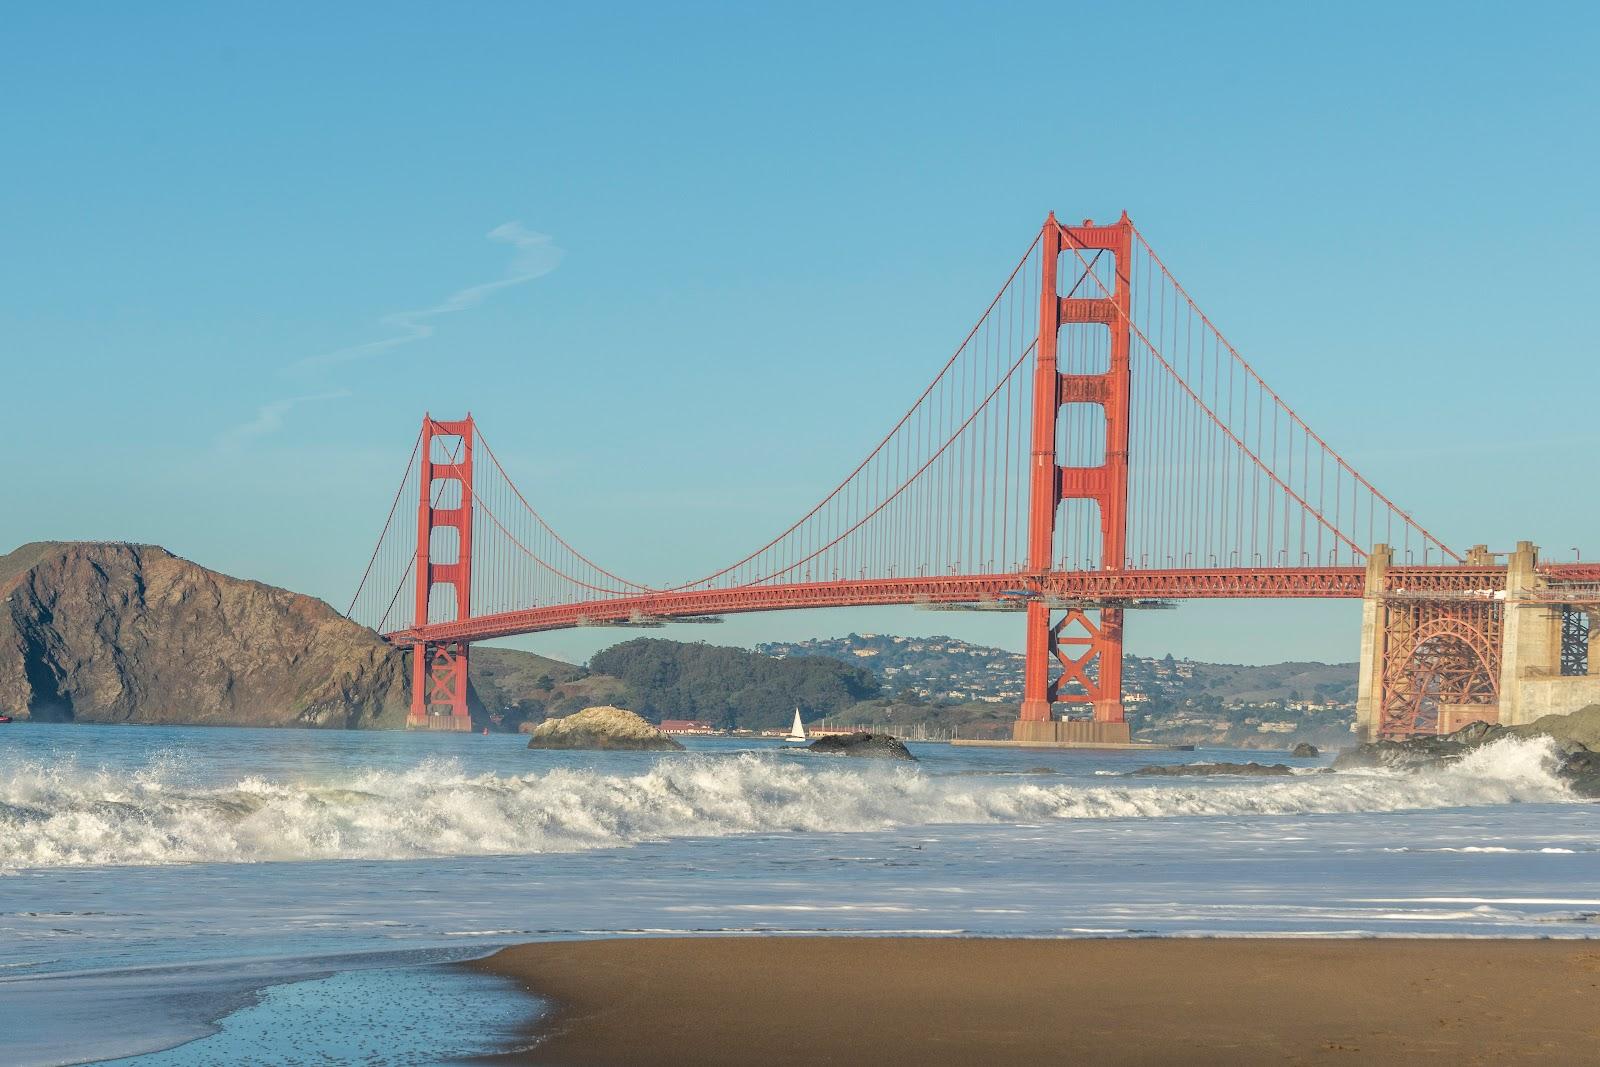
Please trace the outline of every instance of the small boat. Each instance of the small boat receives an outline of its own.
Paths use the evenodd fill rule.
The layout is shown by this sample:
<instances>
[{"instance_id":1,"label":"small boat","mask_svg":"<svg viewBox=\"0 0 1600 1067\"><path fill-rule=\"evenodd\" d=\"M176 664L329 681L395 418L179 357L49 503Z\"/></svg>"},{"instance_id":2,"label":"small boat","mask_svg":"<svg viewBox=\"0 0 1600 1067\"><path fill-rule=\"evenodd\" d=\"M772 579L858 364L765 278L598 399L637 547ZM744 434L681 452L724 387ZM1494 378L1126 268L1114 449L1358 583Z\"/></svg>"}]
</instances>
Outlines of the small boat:
<instances>
[{"instance_id":1,"label":"small boat","mask_svg":"<svg viewBox=\"0 0 1600 1067\"><path fill-rule=\"evenodd\" d=\"M798 707L796 707L793 722L789 733L783 737L784 741L790 743L805 743L809 741Z\"/></svg>"},{"instance_id":2,"label":"small boat","mask_svg":"<svg viewBox=\"0 0 1600 1067\"><path fill-rule=\"evenodd\" d=\"M11 715L0 714L0 724L9 724L14 721Z\"/></svg>"}]
</instances>

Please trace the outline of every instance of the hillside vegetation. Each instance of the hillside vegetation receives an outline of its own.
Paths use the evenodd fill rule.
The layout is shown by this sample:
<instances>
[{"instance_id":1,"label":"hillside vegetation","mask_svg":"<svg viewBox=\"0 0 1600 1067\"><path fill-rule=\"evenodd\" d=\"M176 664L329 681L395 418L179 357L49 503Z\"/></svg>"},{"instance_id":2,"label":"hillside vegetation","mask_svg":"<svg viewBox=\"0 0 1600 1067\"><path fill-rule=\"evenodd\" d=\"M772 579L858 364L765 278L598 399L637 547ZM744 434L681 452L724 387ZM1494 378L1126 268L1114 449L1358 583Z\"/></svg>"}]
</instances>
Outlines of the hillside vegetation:
<instances>
[{"instance_id":1,"label":"hillside vegetation","mask_svg":"<svg viewBox=\"0 0 1600 1067\"><path fill-rule=\"evenodd\" d=\"M646 638L625 642L596 654L589 663L593 672L614 677L628 688L629 708L656 722L664 718L702 719L718 727L764 729L789 725L797 705L806 721L814 720L879 696L879 685L871 671L827 657L775 658L741 649Z\"/></svg>"},{"instance_id":2,"label":"hillside vegetation","mask_svg":"<svg viewBox=\"0 0 1600 1067\"><path fill-rule=\"evenodd\" d=\"M616 704L658 722L665 718L701 719L721 728L769 729L787 726L797 705L805 722L826 719L829 725L875 725L913 736L923 729L933 736L1009 737L1020 694L1021 656L947 637L919 638L854 634L841 638L765 646L760 652L658 639L634 639L596 654L587 669L510 649L474 648L472 664L473 685L489 708L492 728L510 730L597 704ZM1128 656L1127 714L1136 736L1169 742L1278 749L1304 739L1325 747L1348 742L1353 712L1354 664L1291 663L1247 666Z\"/></svg>"},{"instance_id":3,"label":"hillside vegetation","mask_svg":"<svg viewBox=\"0 0 1600 1067\"><path fill-rule=\"evenodd\" d=\"M1137 736L1166 742L1280 748L1302 739L1329 746L1348 742L1357 690L1357 665L1294 662L1265 665L1218 664L1167 656L1156 658L1128 654L1124 661L1123 693L1128 717ZM916 637L870 633L834 638L762 645L760 651L787 658L827 656L854 662L871 671L881 682L883 695L833 717L831 724L874 724L913 730L922 725L937 735L955 731L964 737L1008 736L1022 693L1023 657L1017 653L944 636Z\"/></svg>"}]
</instances>

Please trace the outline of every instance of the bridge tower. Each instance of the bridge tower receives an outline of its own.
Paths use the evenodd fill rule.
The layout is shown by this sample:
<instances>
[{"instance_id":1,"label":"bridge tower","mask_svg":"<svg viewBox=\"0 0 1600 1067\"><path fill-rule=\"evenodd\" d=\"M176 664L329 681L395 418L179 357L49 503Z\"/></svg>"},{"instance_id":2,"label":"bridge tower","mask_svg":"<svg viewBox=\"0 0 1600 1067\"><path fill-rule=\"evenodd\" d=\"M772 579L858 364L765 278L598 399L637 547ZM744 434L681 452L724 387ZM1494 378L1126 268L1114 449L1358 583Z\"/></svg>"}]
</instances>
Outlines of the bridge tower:
<instances>
[{"instance_id":1,"label":"bridge tower","mask_svg":"<svg viewBox=\"0 0 1600 1067\"><path fill-rule=\"evenodd\" d=\"M1028 572L1046 589L1048 574L1058 569L1054 546L1063 501L1092 500L1097 507L1101 538L1100 570L1122 570L1126 559L1130 397L1131 283L1132 224L1125 212L1111 225L1062 226L1051 213L1043 228L1039 322L1035 356L1028 535ZM1020 741L1125 742L1130 739L1121 698L1123 607L1101 603L1092 620L1084 604L1058 608L1043 594L1027 604L1024 694L1013 736ZM1097 404L1104 412L1105 443L1102 461L1096 466L1063 466L1058 451L1058 432L1064 405ZM1109 330L1109 363L1102 373L1061 373L1058 364L1058 346L1063 328ZM1110 253L1114 283L1109 290L1092 279L1106 276L1097 270L1087 283L1061 294L1058 276L1064 269L1074 279L1090 274L1093 257ZM1054 721L1053 706L1057 703L1090 704L1093 722Z\"/></svg>"},{"instance_id":2,"label":"bridge tower","mask_svg":"<svg viewBox=\"0 0 1600 1067\"><path fill-rule=\"evenodd\" d=\"M453 592L454 619L467 620L471 616L474 422L470 414L463 420L446 421L424 416L420 448L420 491L415 568L415 625L422 626L431 621L430 606L435 586L448 586ZM412 644L412 702L407 724L410 729L472 730L468 701L468 644L463 640L437 642L417 641ZM449 538L435 546L433 533L440 530L454 530L455 552L448 551ZM434 559L435 549L446 559Z\"/></svg>"}]
</instances>

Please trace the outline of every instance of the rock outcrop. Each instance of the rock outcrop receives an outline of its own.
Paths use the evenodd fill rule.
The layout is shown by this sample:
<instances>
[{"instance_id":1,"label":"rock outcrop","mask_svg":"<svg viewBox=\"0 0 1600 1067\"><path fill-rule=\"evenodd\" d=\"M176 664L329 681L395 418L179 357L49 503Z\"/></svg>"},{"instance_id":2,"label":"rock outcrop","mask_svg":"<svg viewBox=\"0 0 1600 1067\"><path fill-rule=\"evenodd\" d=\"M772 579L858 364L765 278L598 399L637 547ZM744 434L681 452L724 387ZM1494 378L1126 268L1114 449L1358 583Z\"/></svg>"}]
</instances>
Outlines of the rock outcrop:
<instances>
[{"instance_id":1,"label":"rock outcrop","mask_svg":"<svg viewBox=\"0 0 1600 1067\"><path fill-rule=\"evenodd\" d=\"M1554 738L1560 746L1576 745L1592 752L1600 752L1600 705L1591 705L1578 711L1565 715L1546 715L1524 726L1504 728L1514 736L1548 736ZM1481 727L1493 730L1486 724L1473 724L1466 728Z\"/></svg>"},{"instance_id":2,"label":"rock outcrop","mask_svg":"<svg viewBox=\"0 0 1600 1067\"><path fill-rule=\"evenodd\" d=\"M1314 745L1308 742L1300 742L1294 746L1291 752L1291 756L1297 758L1311 758L1319 755L1319 749Z\"/></svg>"},{"instance_id":3,"label":"rock outcrop","mask_svg":"<svg viewBox=\"0 0 1600 1067\"><path fill-rule=\"evenodd\" d=\"M1175 777L1198 776L1281 776L1293 774L1291 768L1283 764L1264 765L1254 761L1242 764L1229 762L1201 764L1151 765L1129 772L1130 776L1170 776Z\"/></svg>"},{"instance_id":4,"label":"rock outcrop","mask_svg":"<svg viewBox=\"0 0 1600 1067\"><path fill-rule=\"evenodd\" d=\"M120 722L249 726L402 727L409 704L404 656L371 631L344 618L321 600L214 572L154 546L97 542L28 544L0 558L0 710L41 721Z\"/></svg>"},{"instance_id":5,"label":"rock outcrop","mask_svg":"<svg viewBox=\"0 0 1600 1067\"><path fill-rule=\"evenodd\" d=\"M814 753L860 757L894 759L916 761L915 757L900 740L886 734L863 732L848 734L830 735L819 738L806 747Z\"/></svg>"},{"instance_id":6,"label":"rock outcrop","mask_svg":"<svg viewBox=\"0 0 1600 1067\"><path fill-rule=\"evenodd\" d=\"M610 706L595 706L562 718L547 720L532 729L528 749L656 750L683 750L684 746L633 712Z\"/></svg>"},{"instance_id":7,"label":"rock outcrop","mask_svg":"<svg viewBox=\"0 0 1600 1067\"><path fill-rule=\"evenodd\" d=\"M1574 792L1583 797L1600 799L1600 752L1587 750L1571 753L1564 757L1560 769L1560 774Z\"/></svg>"},{"instance_id":8,"label":"rock outcrop","mask_svg":"<svg viewBox=\"0 0 1600 1067\"><path fill-rule=\"evenodd\" d=\"M1379 766L1403 769L1415 769L1454 762L1477 748L1507 738L1551 737L1559 759L1557 774L1580 796L1600 798L1600 705L1593 705L1567 715L1548 715L1527 724L1511 727L1481 722L1472 723L1451 734L1369 742L1338 754L1333 764L1334 770Z\"/></svg>"}]
</instances>

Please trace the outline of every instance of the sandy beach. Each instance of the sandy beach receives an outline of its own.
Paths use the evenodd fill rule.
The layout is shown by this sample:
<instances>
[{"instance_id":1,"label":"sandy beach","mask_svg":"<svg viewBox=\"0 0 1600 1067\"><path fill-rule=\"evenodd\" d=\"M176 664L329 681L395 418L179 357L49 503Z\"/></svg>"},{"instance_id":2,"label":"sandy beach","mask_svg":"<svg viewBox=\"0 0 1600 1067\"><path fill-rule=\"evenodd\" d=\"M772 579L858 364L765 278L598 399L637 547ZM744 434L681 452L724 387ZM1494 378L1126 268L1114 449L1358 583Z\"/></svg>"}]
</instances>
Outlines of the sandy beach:
<instances>
[{"instance_id":1,"label":"sandy beach","mask_svg":"<svg viewBox=\"0 0 1600 1067\"><path fill-rule=\"evenodd\" d=\"M744 1064L1002 1065L1012 1063L1170 1064L1477 1063L1600 1064L1600 944L1585 941L1212 939L1196 940L1038 940L737 937L541 943L510 948L472 965L509 977L556 1005L533 1051L499 1058L500 1062L553 1065Z\"/></svg>"}]
</instances>

